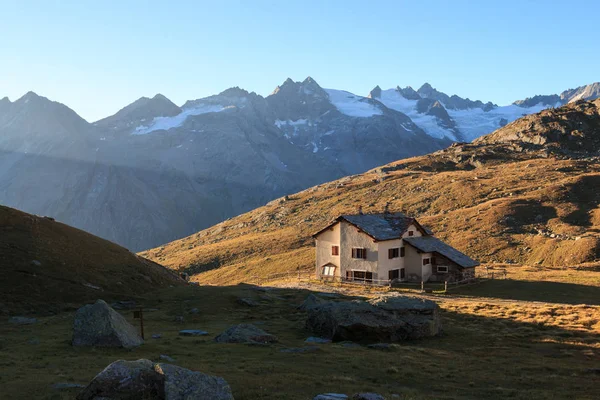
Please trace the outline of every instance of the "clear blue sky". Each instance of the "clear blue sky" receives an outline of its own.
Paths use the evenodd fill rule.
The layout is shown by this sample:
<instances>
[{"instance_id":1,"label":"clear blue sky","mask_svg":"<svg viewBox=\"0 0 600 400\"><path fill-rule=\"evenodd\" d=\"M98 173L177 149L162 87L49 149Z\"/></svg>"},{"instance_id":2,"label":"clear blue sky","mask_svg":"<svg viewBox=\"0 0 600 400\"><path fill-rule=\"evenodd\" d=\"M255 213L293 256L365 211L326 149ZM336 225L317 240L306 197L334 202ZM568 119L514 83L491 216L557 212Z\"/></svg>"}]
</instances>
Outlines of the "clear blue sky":
<instances>
[{"instance_id":1,"label":"clear blue sky","mask_svg":"<svg viewBox=\"0 0 600 400\"><path fill-rule=\"evenodd\" d=\"M446 93L503 104L532 95L552 93L600 80L600 1L591 1L391 1L259 1L108 1L0 0L0 97L7 96L13 101L30 90L66 104L90 121L109 115L137 98L162 93L178 104L237 86L266 95L287 78L302 80L310 74L322 87L344 89L364 96L376 85L386 88L410 85L416 88L426 81Z\"/></svg>"}]
</instances>

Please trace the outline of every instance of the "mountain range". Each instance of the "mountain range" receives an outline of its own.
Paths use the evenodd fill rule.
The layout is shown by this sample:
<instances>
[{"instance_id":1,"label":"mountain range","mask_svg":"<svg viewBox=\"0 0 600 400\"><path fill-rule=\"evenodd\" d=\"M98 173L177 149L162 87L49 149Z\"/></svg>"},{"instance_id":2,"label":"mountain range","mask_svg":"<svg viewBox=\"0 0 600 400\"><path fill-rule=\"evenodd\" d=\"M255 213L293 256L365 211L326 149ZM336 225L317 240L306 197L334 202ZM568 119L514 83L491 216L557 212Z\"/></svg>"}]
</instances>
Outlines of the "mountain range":
<instances>
[{"instance_id":1,"label":"mountain range","mask_svg":"<svg viewBox=\"0 0 600 400\"><path fill-rule=\"evenodd\" d=\"M365 97L340 90L324 89L310 77L301 82L287 80L266 97L235 87L209 97L188 101L179 107L163 95L141 98L113 115L93 123L87 122L68 107L30 92L12 103L6 98L0 100L0 203L40 215L47 215L135 250L145 249L182 237L259 206L275 198L344 176L357 174L396 160L437 151L457 142L470 141L527 114L576 101L600 97L600 84L596 83L549 96L535 96L503 107L444 94L427 84L416 90L409 87L384 90L376 87Z\"/></svg>"},{"instance_id":2,"label":"mountain range","mask_svg":"<svg viewBox=\"0 0 600 400\"><path fill-rule=\"evenodd\" d=\"M300 269L314 271L314 242L311 236L340 215L357 213L359 209L365 213L400 212L416 217L438 237L482 263L526 265L541 275L545 267L553 267L597 270L600 257L600 153L600 99L593 101L576 102L523 117L490 134L469 143L458 143L428 155L397 161L366 172L319 185L272 201L266 205L184 238L141 253L145 257L168 267L195 275L194 279L202 283L221 285L251 282Z\"/></svg>"}]
</instances>

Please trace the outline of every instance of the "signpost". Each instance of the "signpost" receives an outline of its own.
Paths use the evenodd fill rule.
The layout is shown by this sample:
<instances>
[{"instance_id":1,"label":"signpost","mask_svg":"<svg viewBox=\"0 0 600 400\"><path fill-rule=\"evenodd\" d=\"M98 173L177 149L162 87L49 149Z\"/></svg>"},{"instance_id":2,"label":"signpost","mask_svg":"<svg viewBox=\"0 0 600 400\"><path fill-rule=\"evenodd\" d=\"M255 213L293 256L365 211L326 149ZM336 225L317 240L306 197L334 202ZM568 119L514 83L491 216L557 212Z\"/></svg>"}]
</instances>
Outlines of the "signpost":
<instances>
[{"instance_id":1,"label":"signpost","mask_svg":"<svg viewBox=\"0 0 600 400\"><path fill-rule=\"evenodd\" d=\"M140 309L135 311L134 312L134 319L140 319L140 334L143 340L144 338L144 333L143 314L143 310L140 306Z\"/></svg>"}]
</instances>

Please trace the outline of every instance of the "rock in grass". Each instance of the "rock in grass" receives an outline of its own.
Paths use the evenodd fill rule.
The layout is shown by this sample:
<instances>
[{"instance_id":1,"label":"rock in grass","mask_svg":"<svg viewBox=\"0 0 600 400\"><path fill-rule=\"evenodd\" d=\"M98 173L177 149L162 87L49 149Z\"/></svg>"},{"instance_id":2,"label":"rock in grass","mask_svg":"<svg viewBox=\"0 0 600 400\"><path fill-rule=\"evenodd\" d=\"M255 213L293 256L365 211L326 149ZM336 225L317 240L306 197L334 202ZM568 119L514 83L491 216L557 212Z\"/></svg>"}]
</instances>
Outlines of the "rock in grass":
<instances>
[{"instance_id":1,"label":"rock in grass","mask_svg":"<svg viewBox=\"0 0 600 400\"><path fill-rule=\"evenodd\" d=\"M112 400L133 399L156 400L181 400L185 399L204 400L233 400L231 390L226 381L222 378L204 374L173 365L160 363L154 363L149 360L142 359L135 361L128 361L120 360L112 363L96 376L88 386L77 396L77 400Z\"/></svg>"},{"instance_id":2,"label":"rock in grass","mask_svg":"<svg viewBox=\"0 0 600 400\"><path fill-rule=\"evenodd\" d=\"M373 344L369 344L367 347L371 349L377 350L388 351L392 351L396 350L400 348L400 346L396 344L384 343L377 343Z\"/></svg>"},{"instance_id":3,"label":"rock in grass","mask_svg":"<svg viewBox=\"0 0 600 400\"><path fill-rule=\"evenodd\" d=\"M313 400L347 400L348 396L344 394L334 393L327 393L323 394L320 394L314 397Z\"/></svg>"},{"instance_id":4,"label":"rock in grass","mask_svg":"<svg viewBox=\"0 0 600 400\"><path fill-rule=\"evenodd\" d=\"M331 340L329 339L317 337L310 337L305 340L305 343L313 343L322 344L331 343Z\"/></svg>"},{"instance_id":5,"label":"rock in grass","mask_svg":"<svg viewBox=\"0 0 600 400\"><path fill-rule=\"evenodd\" d=\"M312 353L321 351L320 347L314 346L304 346L306 347L289 348L285 348L280 350L280 352L285 353Z\"/></svg>"},{"instance_id":6,"label":"rock in grass","mask_svg":"<svg viewBox=\"0 0 600 400\"><path fill-rule=\"evenodd\" d=\"M351 399L354 400L386 400L383 396L376 393L368 392L364 393L358 393L353 395Z\"/></svg>"},{"instance_id":7,"label":"rock in grass","mask_svg":"<svg viewBox=\"0 0 600 400\"><path fill-rule=\"evenodd\" d=\"M254 307L259 306L259 303L254 300L249 298L241 297L242 298L237 298L236 302L241 305L249 307Z\"/></svg>"},{"instance_id":8,"label":"rock in grass","mask_svg":"<svg viewBox=\"0 0 600 400\"><path fill-rule=\"evenodd\" d=\"M163 360L169 362L173 362L177 361L173 358L167 355L162 354L159 356L160 360Z\"/></svg>"},{"instance_id":9,"label":"rock in grass","mask_svg":"<svg viewBox=\"0 0 600 400\"><path fill-rule=\"evenodd\" d=\"M56 383L51 386L53 389L60 390L71 389L80 388L84 388L85 386L80 384L74 383L62 382L60 383Z\"/></svg>"},{"instance_id":10,"label":"rock in grass","mask_svg":"<svg viewBox=\"0 0 600 400\"><path fill-rule=\"evenodd\" d=\"M187 330L183 330L179 331L179 335L182 336L205 336L209 334L207 331L201 330L185 329Z\"/></svg>"},{"instance_id":11,"label":"rock in grass","mask_svg":"<svg viewBox=\"0 0 600 400\"><path fill-rule=\"evenodd\" d=\"M261 344L276 343L278 340L276 336L269 334L261 329L251 324L240 324L231 327L216 337L214 341L221 343L240 343Z\"/></svg>"},{"instance_id":12,"label":"rock in grass","mask_svg":"<svg viewBox=\"0 0 600 400\"><path fill-rule=\"evenodd\" d=\"M132 348L143 344L143 339L139 336L136 328L129 324L126 319L113 309L104 300L99 300L94 304L87 305L81 308L76 312L73 329L72 346L79 346L118 347L128 348Z\"/></svg>"},{"instance_id":13,"label":"rock in grass","mask_svg":"<svg viewBox=\"0 0 600 400\"><path fill-rule=\"evenodd\" d=\"M327 303L329 302L312 294L310 294L300 306L298 306L298 310L304 311L308 311L308 310Z\"/></svg>"},{"instance_id":14,"label":"rock in grass","mask_svg":"<svg viewBox=\"0 0 600 400\"><path fill-rule=\"evenodd\" d=\"M9 318L8 322L12 324L21 325L27 325L34 324L38 322L36 318L32 318L20 316L17 316Z\"/></svg>"}]
</instances>

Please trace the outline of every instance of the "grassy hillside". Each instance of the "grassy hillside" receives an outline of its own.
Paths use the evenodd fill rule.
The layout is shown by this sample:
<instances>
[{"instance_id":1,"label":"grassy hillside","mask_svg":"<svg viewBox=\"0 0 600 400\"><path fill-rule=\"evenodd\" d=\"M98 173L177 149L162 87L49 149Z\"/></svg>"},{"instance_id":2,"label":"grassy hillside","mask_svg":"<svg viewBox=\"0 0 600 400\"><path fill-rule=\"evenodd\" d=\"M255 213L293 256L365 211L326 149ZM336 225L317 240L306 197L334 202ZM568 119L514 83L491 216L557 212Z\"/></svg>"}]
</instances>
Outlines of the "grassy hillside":
<instances>
[{"instance_id":1,"label":"grassy hillside","mask_svg":"<svg viewBox=\"0 0 600 400\"><path fill-rule=\"evenodd\" d=\"M255 276L312 268L314 260L311 235L340 214L355 212L360 204L366 212L381 212L388 202L392 211L403 211L416 217L435 232L437 236L484 263L499 262L551 267L567 267L594 263L600 256L600 166L598 159L600 136L600 101L580 102L557 109L547 110L514 122L488 136L469 144L457 144L443 151L390 164L365 173L330 182L272 202L262 207L185 238L140 254L171 268L197 274L195 279L205 283L220 284L251 280Z\"/></svg>"},{"instance_id":2,"label":"grassy hillside","mask_svg":"<svg viewBox=\"0 0 600 400\"><path fill-rule=\"evenodd\" d=\"M170 271L159 265L134 254L122 247L87 233L47 218L31 215L8 207L0 206L0 291L2 295L0 299L0 314L33 313L44 313L77 307L84 303L101 297L107 299L135 296L159 288L182 283L180 279Z\"/></svg>"}]
</instances>

